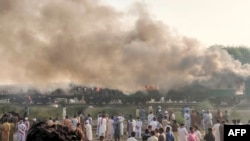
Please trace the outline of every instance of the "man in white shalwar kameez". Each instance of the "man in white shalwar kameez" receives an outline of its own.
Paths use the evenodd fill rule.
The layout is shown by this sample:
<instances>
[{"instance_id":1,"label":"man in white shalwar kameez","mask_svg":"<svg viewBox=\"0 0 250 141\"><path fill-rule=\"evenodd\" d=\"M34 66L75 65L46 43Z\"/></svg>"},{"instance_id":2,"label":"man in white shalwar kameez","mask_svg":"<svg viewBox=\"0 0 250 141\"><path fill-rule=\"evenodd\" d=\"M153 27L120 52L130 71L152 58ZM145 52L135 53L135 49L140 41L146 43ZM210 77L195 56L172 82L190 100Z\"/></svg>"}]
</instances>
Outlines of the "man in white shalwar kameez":
<instances>
[{"instance_id":1,"label":"man in white shalwar kameez","mask_svg":"<svg viewBox=\"0 0 250 141\"><path fill-rule=\"evenodd\" d=\"M106 134L107 124L107 119L105 114L103 114L101 120L100 119L99 133L99 137L102 136L104 136L105 138Z\"/></svg>"},{"instance_id":2,"label":"man in white shalwar kameez","mask_svg":"<svg viewBox=\"0 0 250 141\"><path fill-rule=\"evenodd\" d=\"M85 125L86 139L86 141L90 141L93 140L92 129L92 127L88 120L86 120Z\"/></svg>"},{"instance_id":3,"label":"man in white shalwar kameez","mask_svg":"<svg viewBox=\"0 0 250 141\"><path fill-rule=\"evenodd\" d=\"M155 130L157 127L159 123L156 119L154 116L153 120L148 124L152 126L152 130Z\"/></svg>"},{"instance_id":4,"label":"man in white shalwar kameez","mask_svg":"<svg viewBox=\"0 0 250 141\"><path fill-rule=\"evenodd\" d=\"M109 116L107 116L107 130L106 135L107 133L106 141L112 141L114 137L114 124L113 115L110 119Z\"/></svg>"},{"instance_id":5,"label":"man in white shalwar kameez","mask_svg":"<svg viewBox=\"0 0 250 141\"><path fill-rule=\"evenodd\" d=\"M188 131L191 125L191 120L190 113L187 111L189 110L185 111L184 118L184 122L186 126L186 127Z\"/></svg>"},{"instance_id":6,"label":"man in white shalwar kameez","mask_svg":"<svg viewBox=\"0 0 250 141\"><path fill-rule=\"evenodd\" d=\"M149 125L152 120L153 122L154 115L151 111L148 115L148 123Z\"/></svg>"},{"instance_id":7,"label":"man in white shalwar kameez","mask_svg":"<svg viewBox=\"0 0 250 141\"><path fill-rule=\"evenodd\" d=\"M178 128L178 133L179 141L189 141L187 140L188 132L184 124L181 124L181 127Z\"/></svg>"},{"instance_id":8,"label":"man in white shalwar kameez","mask_svg":"<svg viewBox=\"0 0 250 141\"><path fill-rule=\"evenodd\" d=\"M119 121L120 125L120 135L123 136L124 134L124 120L125 120L124 116L121 115L123 114L119 114L119 116L117 117Z\"/></svg>"},{"instance_id":9,"label":"man in white shalwar kameez","mask_svg":"<svg viewBox=\"0 0 250 141\"><path fill-rule=\"evenodd\" d=\"M102 118L102 116L103 115L99 114L97 120L97 125L96 132L96 136L99 136L99 134L100 122Z\"/></svg>"},{"instance_id":10,"label":"man in white shalwar kameez","mask_svg":"<svg viewBox=\"0 0 250 141\"><path fill-rule=\"evenodd\" d=\"M215 139L215 141L220 141L220 127L221 123L220 125L220 120L217 120L217 123L213 125L213 129L212 127L214 133Z\"/></svg>"},{"instance_id":11,"label":"man in white shalwar kameez","mask_svg":"<svg viewBox=\"0 0 250 141\"><path fill-rule=\"evenodd\" d=\"M135 134L136 132L135 138L141 139L141 135L142 125L142 121L138 116L137 118L136 123Z\"/></svg>"},{"instance_id":12,"label":"man in white shalwar kameez","mask_svg":"<svg viewBox=\"0 0 250 141\"><path fill-rule=\"evenodd\" d=\"M208 110L205 115L204 119L205 127L205 133L208 133L208 128L212 128L213 122L212 123L213 116L212 118L212 113Z\"/></svg>"},{"instance_id":13,"label":"man in white shalwar kameez","mask_svg":"<svg viewBox=\"0 0 250 141\"><path fill-rule=\"evenodd\" d=\"M136 122L132 117L132 115L129 115L129 118L127 122L127 133L128 137L130 137L132 132L135 132L136 126Z\"/></svg>"}]
</instances>

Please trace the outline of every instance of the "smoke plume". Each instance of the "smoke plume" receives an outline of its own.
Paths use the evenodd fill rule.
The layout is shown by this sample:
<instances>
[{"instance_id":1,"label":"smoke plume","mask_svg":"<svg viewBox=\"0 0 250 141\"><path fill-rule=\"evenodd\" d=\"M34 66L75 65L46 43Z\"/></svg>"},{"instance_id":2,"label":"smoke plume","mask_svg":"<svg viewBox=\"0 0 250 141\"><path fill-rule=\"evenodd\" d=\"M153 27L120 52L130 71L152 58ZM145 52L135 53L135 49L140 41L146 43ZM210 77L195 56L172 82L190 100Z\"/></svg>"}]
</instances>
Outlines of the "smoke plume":
<instances>
[{"instance_id":1,"label":"smoke plume","mask_svg":"<svg viewBox=\"0 0 250 141\"><path fill-rule=\"evenodd\" d=\"M112 88L130 92L143 89L145 85L154 85L165 91L174 88L178 88L196 82L209 87L226 86L233 86L243 81L246 76L249 76L250 69L249 65L243 65L238 61L234 60L228 53L223 50L212 48L207 49L198 41L194 39L179 35L171 31L169 27L161 22L154 20L143 6L137 6L134 11L136 16L135 20L128 21L124 20L125 13L118 11L111 7L103 5L97 0L44 0L40 1L24 0L0 0L0 81L3 85L5 83L18 84L31 84L37 86L42 86L56 82L68 82L94 86ZM130 22L134 22L132 27L125 26Z\"/></svg>"}]
</instances>

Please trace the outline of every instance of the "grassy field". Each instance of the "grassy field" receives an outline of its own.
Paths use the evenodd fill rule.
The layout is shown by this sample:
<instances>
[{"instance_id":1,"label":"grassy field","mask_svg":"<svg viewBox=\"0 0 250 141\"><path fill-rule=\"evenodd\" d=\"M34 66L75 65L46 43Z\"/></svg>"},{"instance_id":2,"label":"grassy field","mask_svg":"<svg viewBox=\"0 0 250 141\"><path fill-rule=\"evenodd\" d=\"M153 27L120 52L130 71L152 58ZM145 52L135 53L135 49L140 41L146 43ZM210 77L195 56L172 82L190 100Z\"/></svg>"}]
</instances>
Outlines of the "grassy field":
<instances>
[{"instance_id":1,"label":"grassy field","mask_svg":"<svg viewBox=\"0 0 250 141\"><path fill-rule=\"evenodd\" d=\"M1 114L5 112L14 111L20 113L21 117L23 115L25 106L29 106L29 114L30 112L29 118L35 118L39 120L45 120L49 118L49 117L62 119L62 113L63 109L60 105L59 107L54 107L50 105L31 105L33 106L27 105L16 105L7 104L3 105L0 105L0 112ZM114 115L118 113L124 113L122 114L127 115L131 114L134 118L135 116L135 111L137 107L137 106L133 105L129 105L123 106L125 105L115 106L110 105L106 106L100 106L96 107L84 105L72 105L66 107L67 115L72 116L76 113L80 111L84 111L85 115L90 114L94 119L97 117L98 113L104 111L110 115L110 116ZM222 111L227 110L231 111L230 112L230 119L241 119L241 121L245 123L246 122L250 119L250 109L238 110L230 110L230 106L226 108L221 108ZM174 110L177 115L177 118L181 117L180 114L180 109L174 109L173 107L169 107L166 109L170 109ZM212 108L211 110L215 112L219 108L210 107ZM145 107L145 110L147 110L147 107ZM180 121L183 119L177 119ZM200 109L199 107L196 108Z\"/></svg>"}]
</instances>

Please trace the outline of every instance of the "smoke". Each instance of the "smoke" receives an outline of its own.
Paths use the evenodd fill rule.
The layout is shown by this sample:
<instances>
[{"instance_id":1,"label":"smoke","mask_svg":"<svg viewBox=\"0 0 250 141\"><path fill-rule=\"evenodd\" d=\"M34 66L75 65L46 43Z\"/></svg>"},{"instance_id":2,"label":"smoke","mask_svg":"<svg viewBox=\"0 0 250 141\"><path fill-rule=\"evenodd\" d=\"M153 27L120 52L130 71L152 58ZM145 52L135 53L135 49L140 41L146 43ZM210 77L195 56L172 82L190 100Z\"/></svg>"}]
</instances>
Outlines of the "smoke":
<instances>
[{"instance_id":1,"label":"smoke","mask_svg":"<svg viewBox=\"0 0 250 141\"><path fill-rule=\"evenodd\" d=\"M159 21L154 20L144 6L138 5L132 10L136 16L134 21L128 21L124 20L126 13L120 12L109 6L101 5L98 0L45 0L41 1L23 0L0 0L0 82L14 84L29 84L40 87L57 82L68 82L101 87L105 87L119 89L126 92L130 92L143 89L144 85L155 85L160 87L160 89L166 91L173 88L177 88L197 82L203 85L211 87L226 86L233 86L243 81L246 76L249 76L250 69L249 65L241 65L239 61L232 59L230 55L223 50L212 48L208 49L194 39L179 35L170 30L168 26ZM126 26L128 22L134 22L132 27Z\"/></svg>"}]
</instances>

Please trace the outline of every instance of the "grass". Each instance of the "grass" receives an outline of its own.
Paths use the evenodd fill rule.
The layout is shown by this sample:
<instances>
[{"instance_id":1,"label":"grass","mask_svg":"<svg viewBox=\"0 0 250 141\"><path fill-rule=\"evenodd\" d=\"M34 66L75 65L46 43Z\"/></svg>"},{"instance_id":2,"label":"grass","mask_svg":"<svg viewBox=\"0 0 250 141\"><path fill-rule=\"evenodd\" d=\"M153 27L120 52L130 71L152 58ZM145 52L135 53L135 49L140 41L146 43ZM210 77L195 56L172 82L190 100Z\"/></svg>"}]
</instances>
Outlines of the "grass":
<instances>
[{"instance_id":1,"label":"grass","mask_svg":"<svg viewBox=\"0 0 250 141\"><path fill-rule=\"evenodd\" d=\"M67 111L67 115L71 117L76 113L82 110L84 111L85 115L89 114L94 118L92 119L96 119L98 112L100 112L104 111L109 114L109 116L115 115L119 113L126 115L125 119L126 118L127 118L130 113L134 118L135 116L135 111L137 106L132 105L128 105L124 106L123 105L117 106L108 105L106 106L92 107L85 105L71 105L73 106L68 106L66 107ZM49 118L49 117L62 119L62 107L57 108L46 105L37 105L35 106L29 106L29 113L30 113L29 117L30 119L35 118L38 120L45 120ZM233 119L240 119L244 123L248 122L250 115L250 110L233 110L231 111L230 112L230 120ZM12 111L18 112L22 116L24 112L24 109L26 105L16 105L6 104L4 105L0 105L0 113L2 113ZM181 115L180 111L178 111L174 110L176 115L176 119L179 123L183 122L183 118ZM202 106L198 108L205 108ZM207 105L206 102L205 104L201 104L203 105ZM167 108L170 109L170 107Z\"/></svg>"}]
</instances>

